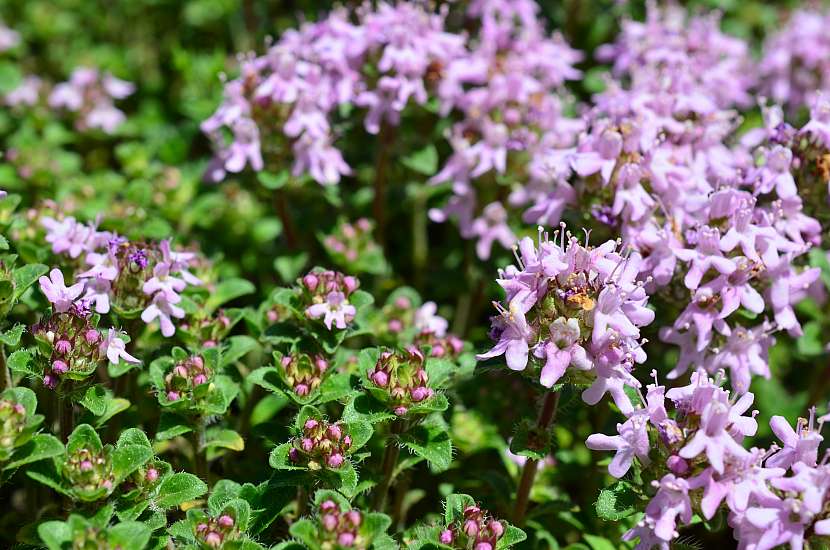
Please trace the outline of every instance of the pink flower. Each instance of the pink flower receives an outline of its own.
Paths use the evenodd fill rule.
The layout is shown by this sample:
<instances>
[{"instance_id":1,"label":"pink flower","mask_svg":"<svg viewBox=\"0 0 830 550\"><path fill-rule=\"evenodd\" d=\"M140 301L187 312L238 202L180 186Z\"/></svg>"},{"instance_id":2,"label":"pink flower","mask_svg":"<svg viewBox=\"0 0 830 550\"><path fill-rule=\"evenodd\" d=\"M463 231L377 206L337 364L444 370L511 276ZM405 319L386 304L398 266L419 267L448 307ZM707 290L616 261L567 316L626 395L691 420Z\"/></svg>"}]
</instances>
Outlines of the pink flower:
<instances>
[{"instance_id":1,"label":"pink flower","mask_svg":"<svg viewBox=\"0 0 830 550\"><path fill-rule=\"evenodd\" d=\"M84 289L84 282L77 283L69 287L65 285L64 277L62 273L59 269L55 268L50 271L49 277L43 276L39 277L39 282L41 290L46 297L52 304L55 312L64 312L68 311L73 302L81 295Z\"/></svg>"}]
</instances>

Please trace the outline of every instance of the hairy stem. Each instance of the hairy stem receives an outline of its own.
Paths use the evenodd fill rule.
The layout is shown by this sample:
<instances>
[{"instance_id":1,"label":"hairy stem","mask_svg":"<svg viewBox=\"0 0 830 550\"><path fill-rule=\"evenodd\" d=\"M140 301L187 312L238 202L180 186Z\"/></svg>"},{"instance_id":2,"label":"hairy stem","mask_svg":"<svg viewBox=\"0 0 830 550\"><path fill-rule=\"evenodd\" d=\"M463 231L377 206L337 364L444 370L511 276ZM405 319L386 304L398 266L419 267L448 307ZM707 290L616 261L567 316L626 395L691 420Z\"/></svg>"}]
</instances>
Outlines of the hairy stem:
<instances>
[{"instance_id":1,"label":"hairy stem","mask_svg":"<svg viewBox=\"0 0 830 550\"><path fill-rule=\"evenodd\" d=\"M60 392L58 399L58 414L59 428L62 441L66 442L69 436L72 432L74 428L74 407L68 392Z\"/></svg>"},{"instance_id":2,"label":"hairy stem","mask_svg":"<svg viewBox=\"0 0 830 550\"><path fill-rule=\"evenodd\" d=\"M387 186L387 179L388 155L391 142L394 137L385 122L383 122L378 133L378 150L375 165L374 196L373 205L373 213L376 223L376 239L381 247L386 251L386 214L387 206L386 202Z\"/></svg>"},{"instance_id":3,"label":"hairy stem","mask_svg":"<svg viewBox=\"0 0 830 550\"><path fill-rule=\"evenodd\" d=\"M297 502L295 520L299 519L307 513L308 497L309 499L308 493L304 485L300 484L297 488L297 494L296 498Z\"/></svg>"},{"instance_id":4,"label":"hairy stem","mask_svg":"<svg viewBox=\"0 0 830 550\"><path fill-rule=\"evenodd\" d=\"M274 206L281 221L283 226L283 233L285 237L287 246L294 251L297 247L297 233L289 211L287 202L285 197L286 193L285 189L281 189L273 192L273 200Z\"/></svg>"},{"instance_id":5,"label":"hairy stem","mask_svg":"<svg viewBox=\"0 0 830 550\"><path fill-rule=\"evenodd\" d=\"M526 512L528 507L530 494L535 478L538 467L538 461L533 459L528 459L524 465L516 495L513 520L516 525L521 526L524 524ZM560 394L557 390L557 392L547 392L544 398L542 406L537 422L537 427L539 430L548 431L552 425L555 418L559 400Z\"/></svg>"},{"instance_id":6,"label":"hairy stem","mask_svg":"<svg viewBox=\"0 0 830 550\"><path fill-rule=\"evenodd\" d=\"M4 345L0 344L0 371L2 371L2 386L0 386L0 390L3 390L11 388L14 386L14 382L7 364L6 360L5 349Z\"/></svg>"},{"instance_id":7,"label":"hairy stem","mask_svg":"<svg viewBox=\"0 0 830 550\"><path fill-rule=\"evenodd\" d=\"M193 453L194 469L197 476L209 484L209 472L206 453L206 420L202 417L198 417L196 424L196 429L191 434L191 441L193 449Z\"/></svg>"},{"instance_id":8,"label":"hairy stem","mask_svg":"<svg viewBox=\"0 0 830 550\"><path fill-rule=\"evenodd\" d=\"M380 483L375 490L373 509L376 511L383 511L385 507L389 490L393 480L395 467L400 453L400 449L396 441L393 441L398 434L402 433L403 429L402 422L399 420L392 423L390 436L387 440L382 466L382 478Z\"/></svg>"}]
</instances>

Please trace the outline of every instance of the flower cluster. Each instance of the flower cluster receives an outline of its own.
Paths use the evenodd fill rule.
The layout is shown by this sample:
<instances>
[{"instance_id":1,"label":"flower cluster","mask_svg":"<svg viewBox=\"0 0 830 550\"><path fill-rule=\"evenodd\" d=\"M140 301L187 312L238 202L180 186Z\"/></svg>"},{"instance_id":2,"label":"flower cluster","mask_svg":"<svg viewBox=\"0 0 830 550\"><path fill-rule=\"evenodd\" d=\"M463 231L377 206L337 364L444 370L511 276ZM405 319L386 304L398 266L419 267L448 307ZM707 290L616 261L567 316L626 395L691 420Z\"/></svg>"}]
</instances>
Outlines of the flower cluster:
<instances>
[{"instance_id":1,"label":"flower cluster","mask_svg":"<svg viewBox=\"0 0 830 550\"><path fill-rule=\"evenodd\" d=\"M43 381L47 387L53 388L65 377L71 379L81 379L91 374L103 360L107 360L114 365L118 365L122 360L128 363L139 364L139 360L126 351L126 343L122 337L122 332L110 327L104 336L95 326L91 313L84 302L72 302L82 289L77 284L67 289L63 284L63 277L59 269L54 269L51 273L51 278L41 277L40 287L53 304L53 313L32 326L32 333L38 341L40 353L46 357L48 365L45 369Z\"/></svg>"},{"instance_id":2,"label":"flower cluster","mask_svg":"<svg viewBox=\"0 0 830 550\"><path fill-rule=\"evenodd\" d=\"M349 548L362 548L359 539L360 535L359 531L363 518L360 511L354 509L343 512L334 500L324 500L319 507L319 539L325 548L333 544L338 547Z\"/></svg>"},{"instance_id":3,"label":"flower cluster","mask_svg":"<svg viewBox=\"0 0 830 550\"><path fill-rule=\"evenodd\" d=\"M824 462L818 463L821 421L816 428L812 411L810 420L799 419L795 430L780 416L774 416L769 424L783 443L767 450L742 446L744 438L756 434L755 410L750 417L744 415L753 403L753 395L745 392L740 398L721 388L722 378L713 380L700 370L692 374L690 385L669 389L656 383L649 386L642 406L631 412L625 422L618 425L618 436L591 435L585 443L591 449L616 451L608 472L620 478L637 462L646 478L651 479L655 492L645 509L645 517L623 537L627 540L640 538L639 548L668 548L670 541L679 536L679 524L690 524L694 512L710 520L724 503L730 512L728 519L741 548L770 548L783 544L799 547L810 533L827 534L830 530L826 506L830 501L830 471Z\"/></svg>"},{"instance_id":4,"label":"flower cluster","mask_svg":"<svg viewBox=\"0 0 830 550\"><path fill-rule=\"evenodd\" d=\"M283 378L289 387L299 396L305 396L319 387L323 380L330 366L328 361L323 355L319 354L312 356L299 352L284 355L278 362L283 371Z\"/></svg>"},{"instance_id":5,"label":"flower cluster","mask_svg":"<svg viewBox=\"0 0 830 550\"><path fill-rule=\"evenodd\" d=\"M323 467L338 469L344 464L347 455L352 445L351 437L340 423L330 423L323 419L308 418L302 426L302 433L294 439L293 445L289 451L289 460L293 463L302 464L313 470L317 470Z\"/></svg>"},{"instance_id":6,"label":"flower cluster","mask_svg":"<svg viewBox=\"0 0 830 550\"><path fill-rule=\"evenodd\" d=\"M233 517L226 513L224 513L215 518L207 517L195 525L195 537L199 545L205 548L219 548L227 541L232 541L238 539L240 535L239 531L236 527L236 523Z\"/></svg>"},{"instance_id":7,"label":"flower cluster","mask_svg":"<svg viewBox=\"0 0 830 550\"><path fill-rule=\"evenodd\" d=\"M608 392L621 410L630 411L632 406L624 390L625 385L636 388L640 385L631 373L634 363L642 363L646 357L641 345L639 327L649 324L654 318L654 312L646 307L648 297L637 277L642 269L642 260L638 253L620 253L618 241L609 241L597 247L582 244L563 227L550 240L540 227L538 243L527 237L519 243L516 256L518 264L501 271L498 282L506 293L505 304L494 303L500 314L492 318L491 337L497 342L491 350L478 356L479 360L504 355L509 369L525 371L531 354L543 362L539 378L542 385L549 388L559 381L570 368L583 374L592 384L583 394L583 400L594 405Z\"/></svg>"},{"instance_id":8,"label":"flower cluster","mask_svg":"<svg viewBox=\"0 0 830 550\"><path fill-rule=\"evenodd\" d=\"M495 550L498 541L504 533L505 527L501 522L489 516L487 512L476 505L471 505L463 509L463 517L451 524L441 531L439 538L441 543L452 548L463 549L473 548L475 550Z\"/></svg>"},{"instance_id":9,"label":"flower cluster","mask_svg":"<svg viewBox=\"0 0 830 550\"><path fill-rule=\"evenodd\" d=\"M76 126L78 130L99 129L111 135L125 120L125 114L114 106L114 101L126 98L135 91L135 86L108 73L101 73L98 69L86 67L78 67L72 73L68 81L56 85L49 96L49 106L56 109L63 109L76 114Z\"/></svg>"},{"instance_id":10,"label":"flower cluster","mask_svg":"<svg viewBox=\"0 0 830 550\"><path fill-rule=\"evenodd\" d=\"M433 396L435 392L429 385L429 378L424 366L424 357L422 352L417 348L411 346L402 351L382 351L376 364L367 374L369 380L376 396L382 396L383 400L397 416L404 416L413 406L426 400Z\"/></svg>"},{"instance_id":11,"label":"flower cluster","mask_svg":"<svg viewBox=\"0 0 830 550\"><path fill-rule=\"evenodd\" d=\"M109 450L105 449L96 451L83 447L68 454L62 466L63 477L80 497L87 495L92 497L109 494L114 488L115 477L113 471L113 466Z\"/></svg>"},{"instance_id":12,"label":"flower cluster","mask_svg":"<svg viewBox=\"0 0 830 550\"><path fill-rule=\"evenodd\" d=\"M206 394L213 375L212 370L205 365L204 359L200 356L191 356L176 363L172 370L164 378L165 387L164 389L167 400L171 402L176 402L180 400L192 400L202 397Z\"/></svg>"},{"instance_id":13,"label":"flower cluster","mask_svg":"<svg viewBox=\"0 0 830 550\"><path fill-rule=\"evenodd\" d=\"M332 260L335 264L349 268L361 262L382 258L382 250L372 236L375 224L366 218L361 218L352 223L344 221L336 226L332 234L323 237L322 242Z\"/></svg>"},{"instance_id":14,"label":"flower cluster","mask_svg":"<svg viewBox=\"0 0 830 550\"><path fill-rule=\"evenodd\" d=\"M78 260L82 271L77 274L79 283L70 287L73 292L78 292L78 285L82 285L83 299L93 304L96 312L103 314L113 309L129 318L139 313L142 320L148 324L158 319L162 335L169 337L175 333L174 318L183 319L186 313L179 305L182 292L190 285L198 285L202 282L189 271L196 263L196 254L192 252L173 251L169 239L156 243L133 242L112 232L99 231L95 224L83 224L70 217L59 219L44 216L40 222L47 229L46 239L52 246L53 252Z\"/></svg>"},{"instance_id":15,"label":"flower cluster","mask_svg":"<svg viewBox=\"0 0 830 550\"><path fill-rule=\"evenodd\" d=\"M20 403L13 399L0 398L0 461L8 459L15 448L19 446L23 443L22 439L29 436L26 431L28 421L26 408Z\"/></svg>"},{"instance_id":16,"label":"flower cluster","mask_svg":"<svg viewBox=\"0 0 830 550\"><path fill-rule=\"evenodd\" d=\"M353 320L357 309L348 301L349 297L359 286L359 280L352 276L333 271L315 270L305 275L301 280L301 287L304 302L308 304L305 308L305 315L311 319L322 319L327 329L332 330L332 325L341 330L346 329Z\"/></svg>"},{"instance_id":17,"label":"flower cluster","mask_svg":"<svg viewBox=\"0 0 830 550\"><path fill-rule=\"evenodd\" d=\"M263 151L277 153L285 145L293 150L293 171L296 176L307 174L322 185L334 184L351 171L334 143L336 138L332 122L340 106L353 104L366 109L365 128L372 133L379 133L382 124L397 124L401 111L411 101L423 104L428 100L426 85L454 53L463 49L462 37L443 32L443 15L430 13L418 4L381 2L375 10L367 4L356 11L359 24L353 24L346 9L336 10L319 22L304 24L300 29L288 31L260 57L242 58L240 77L226 84L224 101L213 115L202 124L202 129L214 142L216 155L206 177L215 181L223 179L227 172L236 173L248 166L257 171L264 168ZM368 62L373 64L372 71L363 71ZM223 131L233 136L228 141Z\"/></svg>"},{"instance_id":18,"label":"flower cluster","mask_svg":"<svg viewBox=\"0 0 830 550\"><path fill-rule=\"evenodd\" d=\"M787 22L779 31L768 38L764 44L762 58L758 66L761 82L761 92L778 104L785 106L792 111L809 104L813 101L816 93L821 90L830 90L830 66L827 61L830 56L830 41L825 36L826 25L830 20L827 13L806 9L800 9L791 13Z\"/></svg>"},{"instance_id":19,"label":"flower cluster","mask_svg":"<svg viewBox=\"0 0 830 550\"><path fill-rule=\"evenodd\" d=\"M0 53L11 49L17 46L20 42L20 37L19 33L12 29L7 27L0 20Z\"/></svg>"}]
</instances>

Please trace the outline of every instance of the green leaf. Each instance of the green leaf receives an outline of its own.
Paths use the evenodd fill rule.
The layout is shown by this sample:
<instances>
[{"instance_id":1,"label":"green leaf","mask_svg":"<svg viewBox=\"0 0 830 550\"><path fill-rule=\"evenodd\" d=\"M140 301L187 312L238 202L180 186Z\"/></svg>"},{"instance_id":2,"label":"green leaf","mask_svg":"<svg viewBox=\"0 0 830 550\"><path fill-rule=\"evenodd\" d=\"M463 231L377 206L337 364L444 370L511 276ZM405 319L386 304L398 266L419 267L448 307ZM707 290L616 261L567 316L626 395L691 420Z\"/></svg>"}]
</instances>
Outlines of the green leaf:
<instances>
[{"instance_id":1,"label":"green leaf","mask_svg":"<svg viewBox=\"0 0 830 550\"><path fill-rule=\"evenodd\" d=\"M821 355L824 351L824 346L822 342L822 328L820 322L812 321L803 325L803 334L796 342L796 348L799 353L807 357L813 357Z\"/></svg>"},{"instance_id":2,"label":"green leaf","mask_svg":"<svg viewBox=\"0 0 830 550\"><path fill-rule=\"evenodd\" d=\"M142 550L146 548L152 533L149 527L142 523L137 521L127 521L118 524L108 529L109 542L113 547L125 550Z\"/></svg>"},{"instance_id":3,"label":"green leaf","mask_svg":"<svg viewBox=\"0 0 830 550\"><path fill-rule=\"evenodd\" d=\"M257 180L266 188L270 190L276 190L282 188L290 179L289 170L285 169L275 173L264 171L259 172L257 175Z\"/></svg>"},{"instance_id":4,"label":"green leaf","mask_svg":"<svg viewBox=\"0 0 830 550\"><path fill-rule=\"evenodd\" d=\"M205 304L206 309L212 311L222 305L239 297L254 293L256 289L252 283L244 279L235 278L222 281L216 285L215 289L211 293Z\"/></svg>"},{"instance_id":5,"label":"green leaf","mask_svg":"<svg viewBox=\"0 0 830 550\"><path fill-rule=\"evenodd\" d=\"M28 264L18 268L13 271L12 275L15 287L13 296L13 300L17 301L30 286L36 282L39 277L47 273L48 267L42 264Z\"/></svg>"},{"instance_id":6,"label":"green leaf","mask_svg":"<svg viewBox=\"0 0 830 550\"><path fill-rule=\"evenodd\" d=\"M14 352L7 358L7 366L12 372L24 375L25 376L34 376L38 374L32 370L31 365L33 354L31 350L23 349Z\"/></svg>"},{"instance_id":7,"label":"green leaf","mask_svg":"<svg viewBox=\"0 0 830 550\"><path fill-rule=\"evenodd\" d=\"M291 449L292 445L291 443L283 443L272 450L269 456L269 465L273 468L279 470L304 470L305 468L294 466L288 457L289 450Z\"/></svg>"},{"instance_id":8,"label":"green leaf","mask_svg":"<svg viewBox=\"0 0 830 550\"><path fill-rule=\"evenodd\" d=\"M232 336L228 339L229 345L223 351L221 355L220 368L232 364L259 346L258 342L254 338L243 335Z\"/></svg>"},{"instance_id":9,"label":"green leaf","mask_svg":"<svg viewBox=\"0 0 830 550\"><path fill-rule=\"evenodd\" d=\"M374 424L391 420L397 417L383 404L369 395L364 394L360 394L346 404L342 417L343 420L349 422L359 420L368 422Z\"/></svg>"},{"instance_id":10,"label":"green leaf","mask_svg":"<svg viewBox=\"0 0 830 550\"><path fill-rule=\"evenodd\" d=\"M93 427L87 424L81 424L75 428L68 438L66 450L70 454L83 449L87 449L94 452L100 452L104 449L99 436Z\"/></svg>"},{"instance_id":11,"label":"green leaf","mask_svg":"<svg viewBox=\"0 0 830 550\"><path fill-rule=\"evenodd\" d=\"M191 432L193 429L185 418L179 415L165 412L161 414L158 429L155 438L158 441L164 441Z\"/></svg>"},{"instance_id":12,"label":"green leaf","mask_svg":"<svg viewBox=\"0 0 830 550\"><path fill-rule=\"evenodd\" d=\"M15 348L19 345L20 339L25 330L25 326L21 324L17 324L13 327L0 333L0 342L11 348Z\"/></svg>"},{"instance_id":13,"label":"green leaf","mask_svg":"<svg viewBox=\"0 0 830 550\"><path fill-rule=\"evenodd\" d=\"M527 539L527 536L523 530L511 525L507 525L501 538L497 541L496 550L499 550L510 547Z\"/></svg>"},{"instance_id":14,"label":"green leaf","mask_svg":"<svg viewBox=\"0 0 830 550\"><path fill-rule=\"evenodd\" d=\"M316 550L320 548L317 542L317 526L311 520L303 518L293 523L289 529L289 533L295 538L299 540L306 545L308 549Z\"/></svg>"},{"instance_id":15,"label":"green leaf","mask_svg":"<svg viewBox=\"0 0 830 550\"><path fill-rule=\"evenodd\" d=\"M48 521L40 524L37 529L38 534L41 539L49 550L62 550L67 547L71 547L72 541L72 531L67 523L59 521Z\"/></svg>"},{"instance_id":16,"label":"green leaf","mask_svg":"<svg viewBox=\"0 0 830 550\"><path fill-rule=\"evenodd\" d=\"M273 265L275 269L284 283L290 283L294 281L308 262L309 256L307 252L301 252L293 256L280 256L275 259Z\"/></svg>"},{"instance_id":17,"label":"green leaf","mask_svg":"<svg viewBox=\"0 0 830 550\"><path fill-rule=\"evenodd\" d=\"M143 465L153 457L153 453L152 449L143 445L139 445L129 444L116 448L112 454L113 472L117 480L122 480Z\"/></svg>"},{"instance_id":18,"label":"green leaf","mask_svg":"<svg viewBox=\"0 0 830 550\"><path fill-rule=\"evenodd\" d=\"M431 176L436 173L438 166L438 154L434 145L430 144L422 149L402 158L402 163L407 167L414 171L427 176Z\"/></svg>"},{"instance_id":19,"label":"green leaf","mask_svg":"<svg viewBox=\"0 0 830 550\"><path fill-rule=\"evenodd\" d=\"M4 466L2 470L11 470L30 463L62 455L64 452L64 446L57 438L49 434L36 434L30 441L15 451L13 456L13 460Z\"/></svg>"},{"instance_id":20,"label":"green leaf","mask_svg":"<svg viewBox=\"0 0 830 550\"><path fill-rule=\"evenodd\" d=\"M79 402L79 403L94 415L99 416L103 415L107 408L106 404L108 396L105 388L101 385L95 385L88 388L83 397Z\"/></svg>"},{"instance_id":21,"label":"green leaf","mask_svg":"<svg viewBox=\"0 0 830 550\"><path fill-rule=\"evenodd\" d=\"M434 415L421 424L413 427L400 436L400 440L403 445L412 452L428 461L436 470L441 471L448 469L452 461L452 446L447 427L440 416Z\"/></svg>"},{"instance_id":22,"label":"green leaf","mask_svg":"<svg viewBox=\"0 0 830 550\"><path fill-rule=\"evenodd\" d=\"M129 409L131 403L127 399L121 398L113 398L110 395L106 402L106 407L104 411L95 421L96 427L101 427L114 416Z\"/></svg>"},{"instance_id":23,"label":"green leaf","mask_svg":"<svg viewBox=\"0 0 830 550\"><path fill-rule=\"evenodd\" d=\"M446 498L445 515L445 524L451 524L463 518L463 512L466 508L475 504L475 500L471 496L464 494L451 494Z\"/></svg>"},{"instance_id":24,"label":"green leaf","mask_svg":"<svg viewBox=\"0 0 830 550\"><path fill-rule=\"evenodd\" d=\"M546 430L540 430L535 423L525 419L517 425L510 443L510 451L514 454L527 457L536 460L544 460L546 456L550 453L551 445L551 440L550 433Z\"/></svg>"},{"instance_id":25,"label":"green leaf","mask_svg":"<svg viewBox=\"0 0 830 550\"><path fill-rule=\"evenodd\" d=\"M618 521L635 513L636 509L635 505L637 500L637 496L629 482L623 481L618 481L613 485L606 489L602 489L595 504L596 513L602 519L608 521Z\"/></svg>"},{"instance_id":26,"label":"green leaf","mask_svg":"<svg viewBox=\"0 0 830 550\"><path fill-rule=\"evenodd\" d=\"M164 479L159 487L155 502L161 508L170 508L180 506L182 503L193 500L205 494L208 489L207 485L195 475L188 473L183 472L172 474Z\"/></svg>"},{"instance_id":27,"label":"green leaf","mask_svg":"<svg viewBox=\"0 0 830 550\"><path fill-rule=\"evenodd\" d=\"M368 422L362 421L346 422L345 425L345 431L350 435L352 442L350 449L349 448L350 453L353 453L362 447L371 439L373 432L372 425Z\"/></svg>"},{"instance_id":28,"label":"green leaf","mask_svg":"<svg viewBox=\"0 0 830 550\"><path fill-rule=\"evenodd\" d=\"M207 437L206 447L209 448L215 447L228 449L236 451L242 451L245 447L245 443L240 434L233 430L229 429L208 430Z\"/></svg>"}]
</instances>

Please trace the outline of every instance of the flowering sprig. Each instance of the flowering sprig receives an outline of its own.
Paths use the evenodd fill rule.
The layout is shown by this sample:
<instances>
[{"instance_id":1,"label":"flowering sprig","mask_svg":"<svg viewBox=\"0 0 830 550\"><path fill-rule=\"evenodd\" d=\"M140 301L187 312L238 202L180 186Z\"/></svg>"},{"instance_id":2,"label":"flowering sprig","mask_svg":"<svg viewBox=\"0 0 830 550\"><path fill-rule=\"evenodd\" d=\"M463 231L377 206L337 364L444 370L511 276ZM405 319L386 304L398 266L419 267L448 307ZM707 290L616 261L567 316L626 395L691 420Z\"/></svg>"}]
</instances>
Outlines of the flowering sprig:
<instances>
[{"instance_id":1,"label":"flowering sprig","mask_svg":"<svg viewBox=\"0 0 830 550\"><path fill-rule=\"evenodd\" d=\"M373 233L375 224L367 218L360 218L352 223L341 219L330 234L320 236L320 240L333 263L350 273L365 273L378 275L386 272L389 268L383 256L383 250L373 238Z\"/></svg>"},{"instance_id":2,"label":"flowering sprig","mask_svg":"<svg viewBox=\"0 0 830 550\"><path fill-rule=\"evenodd\" d=\"M185 313L180 304L182 300L181 293L189 286L201 285L201 281L189 271L196 265L196 253L175 251L167 240L156 243L132 242L112 232L98 231L96 224L83 224L70 217L59 219L44 216L40 221L47 231L45 240L50 243L55 254L62 254L78 262L77 283L65 291L76 295L80 287L82 298L92 304L97 313L104 314L112 310L121 316L129 319L139 316L148 325L157 319L163 336L170 337L175 333L174 319L184 319ZM63 304L67 296L51 293Z\"/></svg>"},{"instance_id":3,"label":"flowering sprig","mask_svg":"<svg viewBox=\"0 0 830 550\"><path fill-rule=\"evenodd\" d=\"M429 376L425 366L425 359L423 354L418 348L410 347L405 350L393 351L380 351L376 362L373 367L366 371L364 383L369 392L389 410L399 417L409 416L413 417L436 410L432 398L438 395L429 383Z\"/></svg>"},{"instance_id":4,"label":"flowering sprig","mask_svg":"<svg viewBox=\"0 0 830 550\"><path fill-rule=\"evenodd\" d=\"M221 484L208 499L207 509L190 508L185 519L173 524L169 530L173 540L178 544L203 550L231 549L240 547L261 550L265 548L252 539L248 532L254 522L252 517L251 504L239 495L239 485L234 489L226 484Z\"/></svg>"},{"instance_id":5,"label":"flowering sprig","mask_svg":"<svg viewBox=\"0 0 830 550\"><path fill-rule=\"evenodd\" d=\"M359 286L359 280L355 277L332 271L316 270L305 275L301 281L303 294L302 299L307 305L304 311L306 316L310 319L321 320L328 330L333 330L333 326L340 330L346 329L354 319L357 311L354 305L349 303L349 297Z\"/></svg>"},{"instance_id":6,"label":"flowering sprig","mask_svg":"<svg viewBox=\"0 0 830 550\"><path fill-rule=\"evenodd\" d=\"M125 99L135 91L135 86L108 73L101 73L97 68L79 67L73 71L68 81L56 85L49 96L49 106L55 109L64 109L76 115L76 128L80 131L99 129L108 134L113 134L126 118L123 112L116 108L113 100Z\"/></svg>"},{"instance_id":7,"label":"flowering sprig","mask_svg":"<svg viewBox=\"0 0 830 550\"><path fill-rule=\"evenodd\" d=\"M366 549L364 550L385 548L396 543L385 533L392 521L386 515L374 512L366 512L352 508L351 504L339 493L327 489L315 492L313 513L310 518L302 518L292 524L290 534L309 548Z\"/></svg>"},{"instance_id":8,"label":"flowering sprig","mask_svg":"<svg viewBox=\"0 0 830 550\"><path fill-rule=\"evenodd\" d=\"M16 469L28 464L63 454L63 446L58 439L48 433L39 433L45 417L36 413L37 400L33 391L27 388L10 388L0 393L0 483L4 480L6 473L13 473Z\"/></svg>"},{"instance_id":9,"label":"flowering sprig","mask_svg":"<svg viewBox=\"0 0 830 550\"><path fill-rule=\"evenodd\" d=\"M75 513L71 514L66 521L55 520L42 522L37 529L38 535L48 550L60 550L67 547L88 548L142 548L149 544L152 534L152 528L143 522L130 520L113 522L114 508L108 504L92 516L88 518Z\"/></svg>"},{"instance_id":10,"label":"flowering sprig","mask_svg":"<svg viewBox=\"0 0 830 550\"><path fill-rule=\"evenodd\" d=\"M297 351L293 351L284 355L274 351L274 366L261 367L252 372L248 378L251 382L280 395L284 395L300 405L323 403L339 400L351 393L350 375L346 372L337 372L328 358L319 352L312 355Z\"/></svg>"},{"instance_id":11,"label":"flowering sprig","mask_svg":"<svg viewBox=\"0 0 830 550\"><path fill-rule=\"evenodd\" d=\"M434 547L445 549L455 549L494 550L498 548L509 548L525 540L526 536L524 532L503 520L496 519L487 511L482 509L471 496L464 494L450 494L446 500L444 515L439 525L428 527L423 527L411 548L416 549Z\"/></svg>"},{"instance_id":12,"label":"flowering sprig","mask_svg":"<svg viewBox=\"0 0 830 550\"><path fill-rule=\"evenodd\" d=\"M197 354L191 354L181 348L173 348L171 357L163 357L150 364L150 377L155 388L160 406L195 418L224 414L240 390L230 377L221 373L221 351L217 348L208 348Z\"/></svg>"},{"instance_id":13,"label":"flowering sprig","mask_svg":"<svg viewBox=\"0 0 830 550\"><path fill-rule=\"evenodd\" d=\"M517 249L517 264L500 272L498 283L506 292L505 305L495 303L500 314L492 319L491 337L497 342L491 350L477 357L481 360L504 355L509 369L525 371L532 356L542 364L538 379L544 387L551 388L569 371L575 381L592 384L583 394L583 400L590 404L596 403L608 392L621 410L631 411L632 406L623 388L627 386L636 388L640 385L631 373L634 364L643 362L647 356L641 346L639 327L649 324L654 319L654 312L646 307L648 297L642 283L636 279L642 268L642 258L635 252L620 253L618 242L609 241L597 247L582 244L562 227L551 241L540 227L538 244L525 237Z\"/></svg>"},{"instance_id":14,"label":"flowering sprig","mask_svg":"<svg viewBox=\"0 0 830 550\"><path fill-rule=\"evenodd\" d=\"M650 385L641 407L632 412L624 424L618 424L618 436L594 434L585 442L590 449L616 451L608 471L618 479L636 464L641 476L650 481L656 491L645 508L645 517L623 537L627 540L640 539L638 548L666 547L677 537L681 525L691 523L694 512L709 520L724 506L729 511L729 522L740 545L776 546L782 544L801 545L807 537L829 533L824 523L826 502L830 502L830 484L826 483L826 460L818 462L821 422L816 425L813 410L809 420L800 419L795 431L783 417L774 416L769 424L783 443L767 449L744 448L743 439L756 433L755 410L750 417L743 415L752 404L753 394L746 393L739 397L721 388L722 378L713 380L702 371L693 372L690 385L667 390L658 384Z\"/></svg>"}]
</instances>

